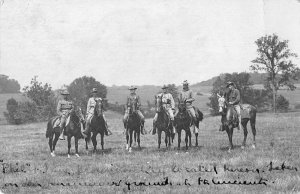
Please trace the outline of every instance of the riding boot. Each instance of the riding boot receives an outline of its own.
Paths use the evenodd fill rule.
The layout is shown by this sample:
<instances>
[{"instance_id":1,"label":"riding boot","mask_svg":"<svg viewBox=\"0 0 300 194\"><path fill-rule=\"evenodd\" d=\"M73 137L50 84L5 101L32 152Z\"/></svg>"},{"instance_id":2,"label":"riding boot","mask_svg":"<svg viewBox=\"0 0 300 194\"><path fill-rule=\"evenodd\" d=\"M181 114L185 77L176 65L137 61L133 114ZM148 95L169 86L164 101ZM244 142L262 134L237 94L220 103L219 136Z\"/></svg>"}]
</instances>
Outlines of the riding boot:
<instances>
[{"instance_id":1,"label":"riding boot","mask_svg":"<svg viewBox=\"0 0 300 194\"><path fill-rule=\"evenodd\" d=\"M86 123L86 128L82 133L84 138L87 138L89 133L90 133L90 124Z\"/></svg>"},{"instance_id":2,"label":"riding boot","mask_svg":"<svg viewBox=\"0 0 300 194\"><path fill-rule=\"evenodd\" d=\"M64 127L61 126L61 132L59 138L61 140L65 140L64 133Z\"/></svg>"},{"instance_id":3,"label":"riding boot","mask_svg":"<svg viewBox=\"0 0 300 194\"><path fill-rule=\"evenodd\" d=\"M238 130L243 129L241 122L241 115L239 115L238 118L239 119Z\"/></svg>"},{"instance_id":4,"label":"riding boot","mask_svg":"<svg viewBox=\"0 0 300 194\"><path fill-rule=\"evenodd\" d=\"M105 135L108 136L112 135L112 133L109 129L106 121L105 123Z\"/></svg>"},{"instance_id":5,"label":"riding boot","mask_svg":"<svg viewBox=\"0 0 300 194\"><path fill-rule=\"evenodd\" d=\"M155 135L156 133L156 123L157 122L153 121L153 126L152 135Z\"/></svg>"}]
</instances>

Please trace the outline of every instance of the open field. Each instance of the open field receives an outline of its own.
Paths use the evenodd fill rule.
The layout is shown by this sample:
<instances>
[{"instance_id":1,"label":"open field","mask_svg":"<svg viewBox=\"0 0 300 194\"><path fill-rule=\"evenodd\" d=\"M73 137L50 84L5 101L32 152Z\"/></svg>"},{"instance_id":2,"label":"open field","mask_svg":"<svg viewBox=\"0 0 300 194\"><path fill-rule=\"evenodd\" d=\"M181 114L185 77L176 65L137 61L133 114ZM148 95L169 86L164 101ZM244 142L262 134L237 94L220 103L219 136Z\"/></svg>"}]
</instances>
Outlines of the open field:
<instances>
[{"instance_id":1,"label":"open field","mask_svg":"<svg viewBox=\"0 0 300 194\"><path fill-rule=\"evenodd\" d=\"M266 114L257 114L257 149L251 148L252 134L249 130L248 139L248 145L243 151L240 147L243 135L241 131L234 131L234 143L236 147L231 153L227 152L228 139L226 133L218 132L220 117L209 117L204 120L201 126L199 138L200 147L193 147L186 152L183 148L178 152L175 148L177 144L177 135L171 149L167 150L164 145L162 149L157 150L157 136L148 135L142 136L141 150L134 148L132 153L128 153L125 149L125 138L122 134L123 130L121 120L122 116L111 112L107 112L108 123L114 134L105 138L105 151L98 150L94 155L91 150L86 154L83 140L79 140L79 158L72 155L70 159L67 158L67 141L59 141L56 150L56 157L51 157L45 135L46 123L39 123L15 126L11 125L1 125L0 151L0 189L5 193L124 193L128 192L139 193L223 193L300 193L300 158L299 154L300 144L300 113L294 113L278 114L274 115ZM262 178L260 185L213 184L212 179L216 181L239 181L258 182ZM250 169L250 172L231 172L224 170L224 164L233 169ZM146 130L150 129L152 120L146 120ZM154 182L162 184L160 186L153 186ZM205 172L212 170L214 165L217 171ZM74 145L72 141L72 151L74 154ZM203 181L197 182L201 176ZM101 138L98 136L98 145ZM269 162L273 162L271 168ZM164 178L168 177L168 183ZM136 182L137 186L132 182Z\"/></svg>"}]
</instances>

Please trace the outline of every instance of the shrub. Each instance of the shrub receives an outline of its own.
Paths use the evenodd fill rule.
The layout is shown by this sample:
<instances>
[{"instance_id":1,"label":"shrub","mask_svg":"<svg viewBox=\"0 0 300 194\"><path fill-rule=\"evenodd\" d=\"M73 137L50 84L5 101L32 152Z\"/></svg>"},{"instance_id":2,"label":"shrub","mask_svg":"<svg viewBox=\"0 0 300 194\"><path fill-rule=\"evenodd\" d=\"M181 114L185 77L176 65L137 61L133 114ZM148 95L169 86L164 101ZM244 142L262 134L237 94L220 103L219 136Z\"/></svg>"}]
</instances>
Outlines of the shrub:
<instances>
[{"instance_id":1,"label":"shrub","mask_svg":"<svg viewBox=\"0 0 300 194\"><path fill-rule=\"evenodd\" d=\"M277 95L276 102L276 110L280 111L281 112L287 112L289 108L289 102L284 96L280 95L278 97Z\"/></svg>"}]
</instances>

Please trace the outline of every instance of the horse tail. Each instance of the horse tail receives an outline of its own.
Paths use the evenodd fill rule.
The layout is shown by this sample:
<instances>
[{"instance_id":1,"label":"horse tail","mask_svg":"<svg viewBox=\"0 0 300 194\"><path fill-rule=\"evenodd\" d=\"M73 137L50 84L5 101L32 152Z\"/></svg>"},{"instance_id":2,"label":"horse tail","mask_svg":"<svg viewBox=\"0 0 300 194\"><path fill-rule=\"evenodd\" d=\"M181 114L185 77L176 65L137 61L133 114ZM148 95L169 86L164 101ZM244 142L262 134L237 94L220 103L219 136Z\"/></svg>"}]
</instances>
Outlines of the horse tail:
<instances>
[{"instance_id":1,"label":"horse tail","mask_svg":"<svg viewBox=\"0 0 300 194\"><path fill-rule=\"evenodd\" d=\"M202 121L203 119L203 114L197 107L197 112L199 116L199 121Z\"/></svg>"}]
</instances>

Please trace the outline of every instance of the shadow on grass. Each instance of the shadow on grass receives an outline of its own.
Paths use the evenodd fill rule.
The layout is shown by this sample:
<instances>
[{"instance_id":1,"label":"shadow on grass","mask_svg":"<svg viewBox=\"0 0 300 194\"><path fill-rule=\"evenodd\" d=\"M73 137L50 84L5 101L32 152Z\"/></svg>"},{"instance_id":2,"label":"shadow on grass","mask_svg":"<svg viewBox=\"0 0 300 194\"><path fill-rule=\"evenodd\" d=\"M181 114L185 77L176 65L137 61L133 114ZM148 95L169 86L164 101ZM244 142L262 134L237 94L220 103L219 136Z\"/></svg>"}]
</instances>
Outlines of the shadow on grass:
<instances>
[{"instance_id":1,"label":"shadow on grass","mask_svg":"<svg viewBox=\"0 0 300 194\"><path fill-rule=\"evenodd\" d=\"M229 147L230 146L227 146L223 147L225 146L219 148L221 149L219 150L224 151L228 151ZM235 145L234 144L233 149L230 150L242 149L240 148L243 146L239 145Z\"/></svg>"}]
</instances>

